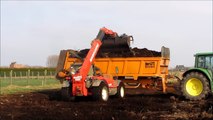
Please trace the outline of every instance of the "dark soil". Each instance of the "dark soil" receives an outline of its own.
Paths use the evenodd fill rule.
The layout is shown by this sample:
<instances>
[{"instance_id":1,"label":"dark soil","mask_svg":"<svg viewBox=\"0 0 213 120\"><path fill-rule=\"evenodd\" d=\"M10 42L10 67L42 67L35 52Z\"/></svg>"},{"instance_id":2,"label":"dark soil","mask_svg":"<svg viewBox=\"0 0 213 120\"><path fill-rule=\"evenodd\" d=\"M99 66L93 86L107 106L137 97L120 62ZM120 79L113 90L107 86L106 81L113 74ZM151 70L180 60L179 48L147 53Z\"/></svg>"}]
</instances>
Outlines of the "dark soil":
<instances>
[{"instance_id":1,"label":"dark soil","mask_svg":"<svg viewBox=\"0 0 213 120\"><path fill-rule=\"evenodd\" d=\"M170 119L173 120L206 119L213 119L213 97L209 97L207 100L197 101L188 101L175 95L171 94L166 94L144 95L140 94L134 95L128 94L125 99L111 98L106 103L94 101L88 97L77 98L79 99L76 101L62 101L60 98L59 90L48 90L50 91L45 91L30 93L7 95L0 96L0 120L88 120L92 119L97 120L141 120L145 119L162 120L166 120Z\"/></svg>"},{"instance_id":2,"label":"dark soil","mask_svg":"<svg viewBox=\"0 0 213 120\"><path fill-rule=\"evenodd\" d=\"M114 49L108 51L104 51L104 52L100 50L96 56L96 58L106 58L111 57L109 58L116 57L159 57L161 56L161 52L153 51L154 50L149 50L146 48L139 48L135 47L135 48L123 51L124 50L120 51L119 52L118 48L116 52ZM76 51L76 52L80 57L85 58L89 50L90 49L83 49L79 51ZM72 55L69 57L74 57L76 56L72 56Z\"/></svg>"}]
</instances>

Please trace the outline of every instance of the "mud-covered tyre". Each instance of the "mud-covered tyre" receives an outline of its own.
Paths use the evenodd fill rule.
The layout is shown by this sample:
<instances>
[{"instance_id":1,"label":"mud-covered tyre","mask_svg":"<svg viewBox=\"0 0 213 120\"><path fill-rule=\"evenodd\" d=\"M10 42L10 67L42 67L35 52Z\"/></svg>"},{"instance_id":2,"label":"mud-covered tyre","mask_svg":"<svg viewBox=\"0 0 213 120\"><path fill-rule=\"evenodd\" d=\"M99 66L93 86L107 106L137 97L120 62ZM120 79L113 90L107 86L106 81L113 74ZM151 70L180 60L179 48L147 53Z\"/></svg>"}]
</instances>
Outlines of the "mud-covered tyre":
<instances>
[{"instance_id":1,"label":"mud-covered tyre","mask_svg":"<svg viewBox=\"0 0 213 120\"><path fill-rule=\"evenodd\" d=\"M186 99L193 100L199 100L204 99L208 96L210 89L209 83L207 78L201 73L197 72L191 72L189 73L183 77L183 80L181 80L181 90L182 94Z\"/></svg>"},{"instance_id":2,"label":"mud-covered tyre","mask_svg":"<svg viewBox=\"0 0 213 120\"><path fill-rule=\"evenodd\" d=\"M71 89L72 91L71 87L62 87L61 90L61 99L65 101L68 101L76 99L74 98L76 97L72 96Z\"/></svg>"},{"instance_id":3,"label":"mud-covered tyre","mask_svg":"<svg viewBox=\"0 0 213 120\"><path fill-rule=\"evenodd\" d=\"M92 90L92 94L94 95L92 95L94 100L99 101L103 101L104 102L108 101L109 95L109 90L107 85L103 82L97 87L93 87Z\"/></svg>"},{"instance_id":4,"label":"mud-covered tyre","mask_svg":"<svg viewBox=\"0 0 213 120\"><path fill-rule=\"evenodd\" d=\"M123 99L125 96L125 87L123 83L121 82L117 88L117 94L116 92L115 97Z\"/></svg>"}]
</instances>

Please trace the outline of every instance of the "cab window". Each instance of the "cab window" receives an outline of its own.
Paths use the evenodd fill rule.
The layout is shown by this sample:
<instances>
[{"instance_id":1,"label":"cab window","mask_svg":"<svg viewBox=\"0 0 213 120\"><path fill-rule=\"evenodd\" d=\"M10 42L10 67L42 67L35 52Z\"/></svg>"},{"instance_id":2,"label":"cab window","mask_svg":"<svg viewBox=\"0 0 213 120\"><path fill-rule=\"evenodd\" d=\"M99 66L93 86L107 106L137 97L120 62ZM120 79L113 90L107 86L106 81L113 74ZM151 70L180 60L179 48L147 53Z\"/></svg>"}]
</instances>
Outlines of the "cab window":
<instances>
[{"instance_id":1,"label":"cab window","mask_svg":"<svg viewBox=\"0 0 213 120\"><path fill-rule=\"evenodd\" d=\"M204 68L205 58L204 56L199 56L198 59L198 66L196 67L200 68Z\"/></svg>"},{"instance_id":2,"label":"cab window","mask_svg":"<svg viewBox=\"0 0 213 120\"><path fill-rule=\"evenodd\" d=\"M213 56L199 56L198 59L198 67L201 68L213 69Z\"/></svg>"}]
</instances>

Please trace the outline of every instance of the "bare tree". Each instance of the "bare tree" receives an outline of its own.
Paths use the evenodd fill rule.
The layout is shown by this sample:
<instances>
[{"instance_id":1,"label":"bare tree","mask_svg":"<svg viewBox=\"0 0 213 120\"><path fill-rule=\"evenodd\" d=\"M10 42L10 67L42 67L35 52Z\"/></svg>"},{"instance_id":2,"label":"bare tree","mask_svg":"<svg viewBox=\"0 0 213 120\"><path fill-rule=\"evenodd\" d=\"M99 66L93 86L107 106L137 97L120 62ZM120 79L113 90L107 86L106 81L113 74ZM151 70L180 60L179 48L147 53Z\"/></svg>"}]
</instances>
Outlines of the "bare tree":
<instances>
[{"instance_id":1,"label":"bare tree","mask_svg":"<svg viewBox=\"0 0 213 120\"><path fill-rule=\"evenodd\" d=\"M49 67L53 68L57 66L58 61L59 57L58 55L50 55L49 57L48 55L47 62L47 67Z\"/></svg>"}]
</instances>

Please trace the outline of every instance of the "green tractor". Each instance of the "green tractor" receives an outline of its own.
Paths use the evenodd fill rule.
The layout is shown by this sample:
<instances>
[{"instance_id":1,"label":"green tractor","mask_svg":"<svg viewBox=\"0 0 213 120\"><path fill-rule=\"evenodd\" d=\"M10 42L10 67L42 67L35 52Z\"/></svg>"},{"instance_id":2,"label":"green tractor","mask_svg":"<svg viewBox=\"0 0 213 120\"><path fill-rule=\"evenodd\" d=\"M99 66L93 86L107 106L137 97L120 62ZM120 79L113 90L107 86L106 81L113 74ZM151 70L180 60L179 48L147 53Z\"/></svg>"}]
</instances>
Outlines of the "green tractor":
<instances>
[{"instance_id":1,"label":"green tractor","mask_svg":"<svg viewBox=\"0 0 213 120\"><path fill-rule=\"evenodd\" d=\"M213 93L213 52L209 53L199 53L195 54L195 64L194 68L190 69L183 74L183 78L180 85L182 94L186 99L193 100L199 100L204 99L211 93Z\"/></svg>"}]
</instances>

